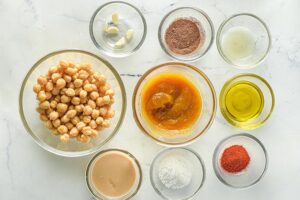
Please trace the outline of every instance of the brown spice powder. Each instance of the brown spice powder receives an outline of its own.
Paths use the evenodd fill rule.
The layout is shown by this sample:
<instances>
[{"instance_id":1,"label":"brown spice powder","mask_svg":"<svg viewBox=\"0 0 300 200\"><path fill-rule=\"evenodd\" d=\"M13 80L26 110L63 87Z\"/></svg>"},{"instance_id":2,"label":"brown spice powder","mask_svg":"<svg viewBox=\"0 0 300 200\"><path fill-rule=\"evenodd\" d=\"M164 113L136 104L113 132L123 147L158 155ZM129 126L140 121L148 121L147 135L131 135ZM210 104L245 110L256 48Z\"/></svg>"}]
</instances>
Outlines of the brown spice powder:
<instances>
[{"instance_id":1,"label":"brown spice powder","mask_svg":"<svg viewBox=\"0 0 300 200\"><path fill-rule=\"evenodd\" d=\"M201 27L199 23L192 19L190 19L180 18L171 23L171 24L168 28L165 34L165 41L169 49L174 53L184 55L189 54L193 52L201 46L202 46L203 42L203 37Z\"/></svg>"}]
</instances>

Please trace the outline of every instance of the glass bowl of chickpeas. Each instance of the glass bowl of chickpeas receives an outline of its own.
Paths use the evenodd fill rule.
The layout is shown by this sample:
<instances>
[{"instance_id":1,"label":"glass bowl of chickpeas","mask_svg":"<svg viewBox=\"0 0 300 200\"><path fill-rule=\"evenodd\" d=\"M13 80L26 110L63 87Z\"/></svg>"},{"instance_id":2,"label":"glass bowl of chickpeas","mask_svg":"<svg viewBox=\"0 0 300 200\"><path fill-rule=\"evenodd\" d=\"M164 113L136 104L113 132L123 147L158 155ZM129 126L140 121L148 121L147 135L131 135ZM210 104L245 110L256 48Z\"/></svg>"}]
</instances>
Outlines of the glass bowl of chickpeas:
<instances>
[{"instance_id":1,"label":"glass bowl of chickpeas","mask_svg":"<svg viewBox=\"0 0 300 200\"><path fill-rule=\"evenodd\" d=\"M124 85L118 73L110 63L103 59L91 53L79 50L63 50L48 54L35 63L25 77L21 87L19 98L19 108L20 114L23 124L27 131L40 146L46 150L55 154L68 157L77 157L91 154L97 151L117 133L123 121L126 108L126 97Z\"/></svg>"}]
</instances>

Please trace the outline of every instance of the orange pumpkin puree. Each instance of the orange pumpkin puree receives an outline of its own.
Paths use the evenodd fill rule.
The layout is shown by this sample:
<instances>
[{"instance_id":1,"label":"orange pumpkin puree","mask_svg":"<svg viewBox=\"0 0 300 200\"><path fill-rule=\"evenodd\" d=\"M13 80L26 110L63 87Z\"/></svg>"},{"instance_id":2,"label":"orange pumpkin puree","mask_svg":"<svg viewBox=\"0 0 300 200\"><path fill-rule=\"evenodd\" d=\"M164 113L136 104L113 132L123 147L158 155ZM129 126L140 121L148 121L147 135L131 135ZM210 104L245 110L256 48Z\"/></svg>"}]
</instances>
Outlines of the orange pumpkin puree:
<instances>
[{"instance_id":1,"label":"orange pumpkin puree","mask_svg":"<svg viewBox=\"0 0 300 200\"><path fill-rule=\"evenodd\" d=\"M201 111L202 107L202 101L200 93L193 83L184 76L180 74L172 73L163 73L152 78L146 82L142 92L142 114L153 124L158 126L163 129L174 130L180 130L185 129L190 127L194 124L198 117Z\"/></svg>"}]
</instances>

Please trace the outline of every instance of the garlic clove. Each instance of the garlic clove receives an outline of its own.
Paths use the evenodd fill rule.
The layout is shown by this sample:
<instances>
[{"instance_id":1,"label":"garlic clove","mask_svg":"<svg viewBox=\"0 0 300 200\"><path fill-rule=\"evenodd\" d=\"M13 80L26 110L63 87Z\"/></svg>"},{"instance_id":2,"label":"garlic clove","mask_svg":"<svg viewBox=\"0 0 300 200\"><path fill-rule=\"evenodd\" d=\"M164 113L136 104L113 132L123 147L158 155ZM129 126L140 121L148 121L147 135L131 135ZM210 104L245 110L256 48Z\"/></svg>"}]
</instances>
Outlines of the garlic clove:
<instances>
[{"instance_id":1,"label":"garlic clove","mask_svg":"<svg viewBox=\"0 0 300 200\"><path fill-rule=\"evenodd\" d=\"M106 28L105 31L107 33L111 34L115 34L119 32L119 29L117 27L113 26L110 26Z\"/></svg>"},{"instance_id":2,"label":"garlic clove","mask_svg":"<svg viewBox=\"0 0 300 200\"><path fill-rule=\"evenodd\" d=\"M119 13L116 13L116 12L112 14L112 20L113 24L118 25L119 21Z\"/></svg>"},{"instance_id":3,"label":"garlic clove","mask_svg":"<svg viewBox=\"0 0 300 200\"><path fill-rule=\"evenodd\" d=\"M130 41L133 37L134 32L133 29L129 29L126 33L126 35L125 36L127 41Z\"/></svg>"},{"instance_id":4,"label":"garlic clove","mask_svg":"<svg viewBox=\"0 0 300 200\"><path fill-rule=\"evenodd\" d=\"M123 37L117 41L114 46L114 47L119 49L124 47L126 43L126 41L125 37Z\"/></svg>"}]
</instances>

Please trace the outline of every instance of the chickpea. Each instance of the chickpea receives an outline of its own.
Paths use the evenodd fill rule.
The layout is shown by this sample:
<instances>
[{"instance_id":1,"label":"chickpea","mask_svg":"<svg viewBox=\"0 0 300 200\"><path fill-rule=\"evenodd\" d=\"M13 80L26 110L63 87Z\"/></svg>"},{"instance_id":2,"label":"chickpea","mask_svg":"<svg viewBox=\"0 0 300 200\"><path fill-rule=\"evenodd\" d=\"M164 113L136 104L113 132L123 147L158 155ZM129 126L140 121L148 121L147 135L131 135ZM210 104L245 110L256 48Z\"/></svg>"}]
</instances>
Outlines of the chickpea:
<instances>
[{"instance_id":1,"label":"chickpea","mask_svg":"<svg viewBox=\"0 0 300 200\"><path fill-rule=\"evenodd\" d=\"M47 78L44 76L39 76L37 80L40 85L43 86L47 84Z\"/></svg>"},{"instance_id":2,"label":"chickpea","mask_svg":"<svg viewBox=\"0 0 300 200\"><path fill-rule=\"evenodd\" d=\"M88 71L92 71L91 65L87 63L84 63L79 65L79 69L85 70Z\"/></svg>"},{"instance_id":3,"label":"chickpea","mask_svg":"<svg viewBox=\"0 0 300 200\"><path fill-rule=\"evenodd\" d=\"M55 129L53 129L52 133L55 135L59 135L58 131Z\"/></svg>"},{"instance_id":4,"label":"chickpea","mask_svg":"<svg viewBox=\"0 0 300 200\"><path fill-rule=\"evenodd\" d=\"M93 129L97 128L97 124L95 120L92 120L89 122L89 126Z\"/></svg>"},{"instance_id":5,"label":"chickpea","mask_svg":"<svg viewBox=\"0 0 300 200\"><path fill-rule=\"evenodd\" d=\"M97 119L97 118L100 114L99 110L95 109L93 110L91 115L93 119Z\"/></svg>"},{"instance_id":6,"label":"chickpea","mask_svg":"<svg viewBox=\"0 0 300 200\"><path fill-rule=\"evenodd\" d=\"M70 130L75 126L71 123L69 122L64 125L69 129L67 130Z\"/></svg>"},{"instance_id":7,"label":"chickpea","mask_svg":"<svg viewBox=\"0 0 300 200\"><path fill-rule=\"evenodd\" d=\"M96 118L96 122L98 125L102 125L102 124L104 120L102 117L98 117Z\"/></svg>"},{"instance_id":8,"label":"chickpea","mask_svg":"<svg viewBox=\"0 0 300 200\"><path fill-rule=\"evenodd\" d=\"M83 122L80 122L76 124L76 128L80 131L83 130L81 129L87 125Z\"/></svg>"},{"instance_id":9,"label":"chickpea","mask_svg":"<svg viewBox=\"0 0 300 200\"><path fill-rule=\"evenodd\" d=\"M83 84L83 80L79 79L75 79L74 84L75 88L78 88L82 86Z\"/></svg>"},{"instance_id":10,"label":"chickpea","mask_svg":"<svg viewBox=\"0 0 300 200\"><path fill-rule=\"evenodd\" d=\"M53 73L51 76L52 81L55 83L62 77L60 73Z\"/></svg>"},{"instance_id":11,"label":"chickpea","mask_svg":"<svg viewBox=\"0 0 300 200\"><path fill-rule=\"evenodd\" d=\"M74 124L72 125L77 125L80 121L79 117L77 116L75 116L75 117L71 119L71 122Z\"/></svg>"},{"instance_id":12,"label":"chickpea","mask_svg":"<svg viewBox=\"0 0 300 200\"><path fill-rule=\"evenodd\" d=\"M68 106L66 104L62 103L58 103L57 106L57 112L62 113L66 112L68 108Z\"/></svg>"},{"instance_id":13,"label":"chickpea","mask_svg":"<svg viewBox=\"0 0 300 200\"><path fill-rule=\"evenodd\" d=\"M68 134L64 134L60 136L60 140L64 143L67 143L69 141L70 137Z\"/></svg>"},{"instance_id":14,"label":"chickpea","mask_svg":"<svg viewBox=\"0 0 300 200\"><path fill-rule=\"evenodd\" d=\"M79 113L83 112L84 106L82 105L76 105L75 108L75 110Z\"/></svg>"},{"instance_id":15,"label":"chickpea","mask_svg":"<svg viewBox=\"0 0 300 200\"><path fill-rule=\"evenodd\" d=\"M36 110L37 112L41 114L45 114L45 110L40 108L41 107L37 107Z\"/></svg>"},{"instance_id":16,"label":"chickpea","mask_svg":"<svg viewBox=\"0 0 300 200\"><path fill-rule=\"evenodd\" d=\"M46 96L47 101L48 100L52 98L52 94L49 92L45 92Z\"/></svg>"},{"instance_id":17,"label":"chickpea","mask_svg":"<svg viewBox=\"0 0 300 200\"><path fill-rule=\"evenodd\" d=\"M105 85L100 87L100 92L105 94L107 90L111 89L110 88L109 84L107 82Z\"/></svg>"},{"instance_id":18,"label":"chickpea","mask_svg":"<svg viewBox=\"0 0 300 200\"><path fill-rule=\"evenodd\" d=\"M46 110L46 113L48 117L49 115L49 114L54 110L50 108Z\"/></svg>"},{"instance_id":19,"label":"chickpea","mask_svg":"<svg viewBox=\"0 0 300 200\"><path fill-rule=\"evenodd\" d=\"M75 95L78 96L79 96L81 91L82 91L82 88L76 88L75 91Z\"/></svg>"},{"instance_id":20,"label":"chickpea","mask_svg":"<svg viewBox=\"0 0 300 200\"><path fill-rule=\"evenodd\" d=\"M75 87L73 83L71 82L67 84L67 87L70 88L74 89Z\"/></svg>"},{"instance_id":21,"label":"chickpea","mask_svg":"<svg viewBox=\"0 0 300 200\"><path fill-rule=\"evenodd\" d=\"M47 97L45 91L41 90L38 94L38 96L37 97L40 102L41 102L45 101Z\"/></svg>"},{"instance_id":22,"label":"chickpea","mask_svg":"<svg viewBox=\"0 0 300 200\"><path fill-rule=\"evenodd\" d=\"M49 68L48 73L50 75L54 73L58 72L58 67L57 66L53 66Z\"/></svg>"},{"instance_id":23,"label":"chickpea","mask_svg":"<svg viewBox=\"0 0 300 200\"><path fill-rule=\"evenodd\" d=\"M76 110L69 110L66 114L67 117L71 119L76 116L77 112Z\"/></svg>"},{"instance_id":24,"label":"chickpea","mask_svg":"<svg viewBox=\"0 0 300 200\"><path fill-rule=\"evenodd\" d=\"M87 100L89 99L85 98L81 98L80 101L81 104L83 104L87 103Z\"/></svg>"},{"instance_id":25,"label":"chickpea","mask_svg":"<svg viewBox=\"0 0 300 200\"><path fill-rule=\"evenodd\" d=\"M88 100L88 105L93 109L97 108L96 107L96 103L92 100Z\"/></svg>"},{"instance_id":26,"label":"chickpea","mask_svg":"<svg viewBox=\"0 0 300 200\"><path fill-rule=\"evenodd\" d=\"M80 98L78 97L73 97L71 101L72 104L75 105L79 105L80 103ZM76 108L76 107L75 106L75 108Z\"/></svg>"},{"instance_id":27,"label":"chickpea","mask_svg":"<svg viewBox=\"0 0 300 200\"><path fill-rule=\"evenodd\" d=\"M44 121L48 121L48 118L45 114L41 114L40 117L41 120Z\"/></svg>"},{"instance_id":28,"label":"chickpea","mask_svg":"<svg viewBox=\"0 0 300 200\"><path fill-rule=\"evenodd\" d=\"M90 93L90 98L93 100L95 100L100 96L98 92L94 91Z\"/></svg>"},{"instance_id":29,"label":"chickpea","mask_svg":"<svg viewBox=\"0 0 300 200\"><path fill-rule=\"evenodd\" d=\"M62 69L66 69L69 65L70 64L66 61L61 60L59 64Z\"/></svg>"},{"instance_id":30,"label":"chickpea","mask_svg":"<svg viewBox=\"0 0 300 200\"><path fill-rule=\"evenodd\" d=\"M87 124L90 123L91 119L91 116L84 116L82 120L83 122Z\"/></svg>"},{"instance_id":31,"label":"chickpea","mask_svg":"<svg viewBox=\"0 0 300 200\"><path fill-rule=\"evenodd\" d=\"M53 99L57 102L60 102L60 96L57 96Z\"/></svg>"},{"instance_id":32,"label":"chickpea","mask_svg":"<svg viewBox=\"0 0 300 200\"><path fill-rule=\"evenodd\" d=\"M37 85L36 83L33 87L33 91L36 93L39 93L40 92L42 87L41 86L41 85L37 83Z\"/></svg>"},{"instance_id":33,"label":"chickpea","mask_svg":"<svg viewBox=\"0 0 300 200\"><path fill-rule=\"evenodd\" d=\"M77 140L84 143L88 143L90 141L90 137L86 135L82 134L83 135L77 136Z\"/></svg>"},{"instance_id":34,"label":"chickpea","mask_svg":"<svg viewBox=\"0 0 300 200\"><path fill-rule=\"evenodd\" d=\"M106 118L110 118L114 117L115 113L113 110L109 110L106 114Z\"/></svg>"},{"instance_id":35,"label":"chickpea","mask_svg":"<svg viewBox=\"0 0 300 200\"><path fill-rule=\"evenodd\" d=\"M111 97L115 95L114 91L112 89L108 89L105 93L105 95L107 95Z\"/></svg>"},{"instance_id":36,"label":"chickpea","mask_svg":"<svg viewBox=\"0 0 300 200\"><path fill-rule=\"evenodd\" d=\"M54 89L53 87L52 94L54 95L58 95L60 93L60 89L56 87Z\"/></svg>"},{"instance_id":37,"label":"chickpea","mask_svg":"<svg viewBox=\"0 0 300 200\"><path fill-rule=\"evenodd\" d=\"M110 103L110 96L107 95L103 97L103 104L105 105Z\"/></svg>"},{"instance_id":38,"label":"chickpea","mask_svg":"<svg viewBox=\"0 0 300 200\"><path fill-rule=\"evenodd\" d=\"M75 92L74 89L70 88L69 87L66 91L66 95L70 97L71 97L75 96Z\"/></svg>"},{"instance_id":39,"label":"chickpea","mask_svg":"<svg viewBox=\"0 0 300 200\"><path fill-rule=\"evenodd\" d=\"M101 107L99 110L100 115L103 117L105 117L108 111L109 110L105 107Z\"/></svg>"},{"instance_id":40,"label":"chickpea","mask_svg":"<svg viewBox=\"0 0 300 200\"><path fill-rule=\"evenodd\" d=\"M68 67L65 72L67 72L65 73L72 76L75 75L77 72L77 68Z\"/></svg>"},{"instance_id":41,"label":"chickpea","mask_svg":"<svg viewBox=\"0 0 300 200\"><path fill-rule=\"evenodd\" d=\"M79 92L81 93L79 94L80 98L86 98L87 96L87 91L83 90Z\"/></svg>"},{"instance_id":42,"label":"chickpea","mask_svg":"<svg viewBox=\"0 0 300 200\"><path fill-rule=\"evenodd\" d=\"M53 129L53 126L51 121L49 120L45 122L45 126L49 129Z\"/></svg>"},{"instance_id":43,"label":"chickpea","mask_svg":"<svg viewBox=\"0 0 300 200\"><path fill-rule=\"evenodd\" d=\"M89 74L88 72L84 70L80 70L78 73L78 78L84 80L88 78Z\"/></svg>"},{"instance_id":44,"label":"chickpea","mask_svg":"<svg viewBox=\"0 0 300 200\"><path fill-rule=\"evenodd\" d=\"M49 92L53 90L54 87L52 82L47 82L46 87L45 85L45 90Z\"/></svg>"},{"instance_id":45,"label":"chickpea","mask_svg":"<svg viewBox=\"0 0 300 200\"><path fill-rule=\"evenodd\" d=\"M67 83L70 83L72 81L72 77L67 75L64 75L63 78Z\"/></svg>"},{"instance_id":46,"label":"chickpea","mask_svg":"<svg viewBox=\"0 0 300 200\"><path fill-rule=\"evenodd\" d=\"M108 120L104 120L102 124L103 127L108 128L110 125Z\"/></svg>"},{"instance_id":47,"label":"chickpea","mask_svg":"<svg viewBox=\"0 0 300 200\"><path fill-rule=\"evenodd\" d=\"M70 62L69 61L68 66L72 68L76 66L76 64L72 62Z\"/></svg>"},{"instance_id":48,"label":"chickpea","mask_svg":"<svg viewBox=\"0 0 300 200\"><path fill-rule=\"evenodd\" d=\"M92 130L92 135L91 133L90 137L96 137L98 135L98 131L96 130Z\"/></svg>"},{"instance_id":49,"label":"chickpea","mask_svg":"<svg viewBox=\"0 0 300 200\"><path fill-rule=\"evenodd\" d=\"M52 111L49 115L49 119L53 121L57 119L59 117L59 113L54 111Z\"/></svg>"},{"instance_id":50,"label":"chickpea","mask_svg":"<svg viewBox=\"0 0 300 200\"><path fill-rule=\"evenodd\" d=\"M61 89L65 87L66 86L66 82L63 78L59 78L56 82L56 88Z\"/></svg>"},{"instance_id":51,"label":"chickpea","mask_svg":"<svg viewBox=\"0 0 300 200\"><path fill-rule=\"evenodd\" d=\"M71 137L77 137L79 133L78 129L75 127L73 127L70 131L69 133Z\"/></svg>"},{"instance_id":52,"label":"chickpea","mask_svg":"<svg viewBox=\"0 0 300 200\"><path fill-rule=\"evenodd\" d=\"M66 123L70 121L70 117L69 119L67 115L65 115L61 118L61 122Z\"/></svg>"},{"instance_id":53,"label":"chickpea","mask_svg":"<svg viewBox=\"0 0 300 200\"><path fill-rule=\"evenodd\" d=\"M100 74L95 74L94 76L97 81L98 81L99 85L105 85L106 81L106 77L104 75Z\"/></svg>"},{"instance_id":54,"label":"chickpea","mask_svg":"<svg viewBox=\"0 0 300 200\"><path fill-rule=\"evenodd\" d=\"M100 107L104 105L103 100L103 98L102 97L98 97L96 100L96 104L99 108Z\"/></svg>"},{"instance_id":55,"label":"chickpea","mask_svg":"<svg viewBox=\"0 0 300 200\"><path fill-rule=\"evenodd\" d=\"M64 95L61 96L61 101L62 103L66 103L70 102L70 98L68 96Z\"/></svg>"},{"instance_id":56,"label":"chickpea","mask_svg":"<svg viewBox=\"0 0 300 200\"><path fill-rule=\"evenodd\" d=\"M92 133L92 131L90 130L92 130L90 126L85 126L87 127L83 127L81 131L84 135L91 135Z\"/></svg>"},{"instance_id":57,"label":"chickpea","mask_svg":"<svg viewBox=\"0 0 300 200\"><path fill-rule=\"evenodd\" d=\"M93 110L89 105L88 105L84 107L83 110L83 114L86 115L91 115L91 114Z\"/></svg>"},{"instance_id":58,"label":"chickpea","mask_svg":"<svg viewBox=\"0 0 300 200\"><path fill-rule=\"evenodd\" d=\"M60 90L60 94L63 95L65 94L68 88L63 88Z\"/></svg>"},{"instance_id":59,"label":"chickpea","mask_svg":"<svg viewBox=\"0 0 300 200\"><path fill-rule=\"evenodd\" d=\"M94 83L92 84L96 83L96 79L92 76L89 76L87 80L91 83Z\"/></svg>"},{"instance_id":60,"label":"chickpea","mask_svg":"<svg viewBox=\"0 0 300 200\"><path fill-rule=\"evenodd\" d=\"M45 101L41 103L40 104L39 106L40 108L45 110L50 108L50 104L49 101Z\"/></svg>"},{"instance_id":61,"label":"chickpea","mask_svg":"<svg viewBox=\"0 0 300 200\"><path fill-rule=\"evenodd\" d=\"M50 102L50 106L52 109L56 108L57 104L57 101L53 100Z\"/></svg>"},{"instance_id":62,"label":"chickpea","mask_svg":"<svg viewBox=\"0 0 300 200\"><path fill-rule=\"evenodd\" d=\"M56 128L60 126L61 125L61 121L59 119L55 119L57 120L52 121L53 126Z\"/></svg>"}]
</instances>

